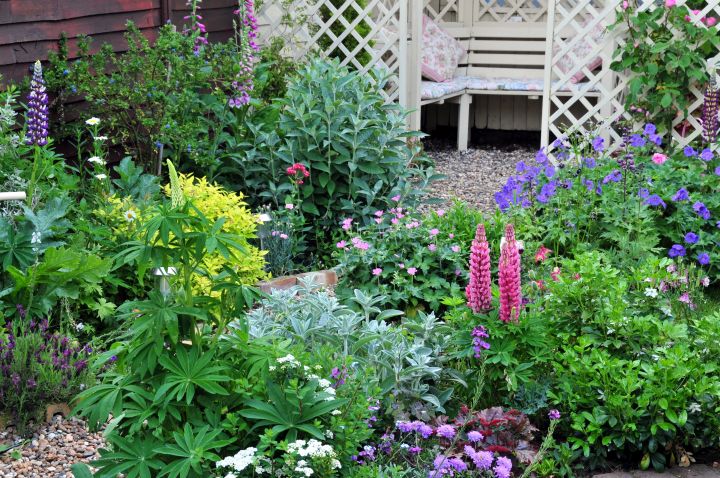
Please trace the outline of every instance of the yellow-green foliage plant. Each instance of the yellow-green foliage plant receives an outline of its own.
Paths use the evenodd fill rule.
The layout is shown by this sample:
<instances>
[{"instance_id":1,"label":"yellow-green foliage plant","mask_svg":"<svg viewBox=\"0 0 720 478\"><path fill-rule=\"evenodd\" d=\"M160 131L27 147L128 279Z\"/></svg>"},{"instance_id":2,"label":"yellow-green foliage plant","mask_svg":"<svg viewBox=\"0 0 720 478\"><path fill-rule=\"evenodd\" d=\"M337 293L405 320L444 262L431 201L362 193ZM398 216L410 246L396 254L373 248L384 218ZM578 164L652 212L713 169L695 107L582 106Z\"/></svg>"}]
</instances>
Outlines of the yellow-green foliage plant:
<instances>
[{"instance_id":1,"label":"yellow-green foliage plant","mask_svg":"<svg viewBox=\"0 0 720 478\"><path fill-rule=\"evenodd\" d=\"M244 284L253 285L260 281L268 278L268 274L264 271L265 263L264 257L266 252L250 244L249 240L254 238L258 222L258 216L251 213L243 199L242 193L235 193L208 182L206 178L196 178L191 174L179 174L179 185L185 198L191 201L196 208L211 221L215 221L221 218L226 218L221 231L236 235L244 239L241 243L247 253L238 257L233 263L228 263L218 252L208 255L203 264L208 277L197 276L195 282L198 292L205 294L210 294L211 281L209 278L222 272L223 264L226 264L236 272ZM167 196L171 195L171 185L166 185L164 189Z\"/></svg>"}]
</instances>

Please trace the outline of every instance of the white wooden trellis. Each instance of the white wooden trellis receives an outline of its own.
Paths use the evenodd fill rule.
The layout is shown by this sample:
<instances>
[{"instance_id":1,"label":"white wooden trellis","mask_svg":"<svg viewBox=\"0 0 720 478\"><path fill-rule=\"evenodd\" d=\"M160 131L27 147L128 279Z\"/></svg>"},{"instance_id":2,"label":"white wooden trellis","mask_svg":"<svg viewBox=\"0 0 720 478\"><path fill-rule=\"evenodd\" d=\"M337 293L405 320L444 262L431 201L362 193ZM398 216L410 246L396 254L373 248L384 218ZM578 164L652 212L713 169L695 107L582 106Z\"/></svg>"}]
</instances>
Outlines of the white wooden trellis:
<instances>
[{"instance_id":1,"label":"white wooden trellis","mask_svg":"<svg viewBox=\"0 0 720 478\"><path fill-rule=\"evenodd\" d=\"M520 21L535 24L543 21L547 26L542 119L542 143L547 146L551 137L574 132L586 133L602 129L611 149L618 146L622 138L611 126L619 119L630 117L624 107L624 93L630 80L628 76L609 69L614 53L624 41L623 29L606 31L601 41L595 41L590 33L597 25L611 26L623 0L368 0L363 8L354 0L267 0L258 10L262 36L282 36L289 46L289 54L299 60L311 52L327 55L333 51L339 52L343 63L364 72L375 66L389 74L390 81L385 93L388 101L395 101L415 112L410 118L410 127L419 128L420 91L420 48L410 47L421 42L422 13L447 26L471 27L475 24L514 22ZM698 119L702 106L704 85L689 85L689 90L695 98L689 106L689 117L675 119L675 126L687 120L691 127L683 134L673 130L673 140L682 145L692 142L702 133ZM574 48L581 41L589 42L592 47L583 58L573 58L573 66L564 72L560 65L563 56L573 56ZM687 13L698 26L702 17L709 16L720 17L720 0L709 0L699 14ZM567 88L568 80L581 70L586 78L581 88ZM596 55L602 58L602 66L592 72L586 67ZM367 34L361 35L355 27L365 21L370 28ZM652 0L641 0L641 9L656 8ZM350 51L343 41L352 37L358 44ZM329 39L331 44L323 50L317 45L321 38ZM357 59L363 53L369 54L371 61L366 65ZM344 13L348 11L358 13L354 20L346 19ZM340 32L333 33L333 26L340 24ZM684 8L681 0L676 8Z\"/></svg>"},{"instance_id":2,"label":"white wooden trellis","mask_svg":"<svg viewBox=\"0 0 720 478\"><path fill-rule=\"evenodd\" d=\"M407 68L408 0L368 0L363 8L354 0L269 0L260 6L258 17L261 35L280 36L285 40L289 55L299 60L311 53L328 56L335 52L341 59L341 63L366 74L372 68L377 68L383 74L388 76L388 83L384 91L387 100L409 106L406 91L407 83L400 80L408 76ZM362 22L370 28L364 36L356 29ZM349 38L358 43L350 50L346 45ZM360 57L368 55L371 60L364 65ZM331 43L323 48L320 47L321 38ZM345 18L354 16L352 20Z\"/></svg>"},{"instance_id":3,"label":"white wooden trellis","mask_svg":"<svg viewBox=\"0 0 720 478\"><path fill-rule=\"evenodd\" d=\"M548 24L548 35L556 49L555 55L546 57L543 111L544 125L542 143L552 149L548 142L550 135L558 137L565 133L601 131L605 137L610 150L616 150L622 142L620 135L612 126L618 120L631 118L624 105L624 95L630 79L629 74L614 72L609 67L617 48L624 45L626 30L621 28L606 32L601 42L593 42L590 32L597 23L607 26L614 23L616 12L623 7L623 0L557 0L550 5L550 14L556 21ZM687 121L691 127L682 132L674 127L671 133L673 143L682 147L698 139L702 130L699 120L702 109L705 85L690 84L687 91L694 97L689 106L687 116L679 116L672 122L675 127ZM595 103L579 91L571 96L563 95L558 88L580 69L584 72L588 80L600 93ZM574 67L564 74L559 66L560 59L572 50L574 43L585 39L594 45L585 58L576 58ZM675 8L685 8L690 21L703 28L709 28L700 20L708 16L720 17L720 0L708 0L706 5L697 15L688 10L681 0ZM639 8L642 12L652 8L667 8L650 0L641 0ZM590 71L584 66L597 56L602 57L602 67L595 71ZM578 114L573 112L573 107L582 112ZM569 28L573 33L566 35Z\"/></svg>"}]
</instances>

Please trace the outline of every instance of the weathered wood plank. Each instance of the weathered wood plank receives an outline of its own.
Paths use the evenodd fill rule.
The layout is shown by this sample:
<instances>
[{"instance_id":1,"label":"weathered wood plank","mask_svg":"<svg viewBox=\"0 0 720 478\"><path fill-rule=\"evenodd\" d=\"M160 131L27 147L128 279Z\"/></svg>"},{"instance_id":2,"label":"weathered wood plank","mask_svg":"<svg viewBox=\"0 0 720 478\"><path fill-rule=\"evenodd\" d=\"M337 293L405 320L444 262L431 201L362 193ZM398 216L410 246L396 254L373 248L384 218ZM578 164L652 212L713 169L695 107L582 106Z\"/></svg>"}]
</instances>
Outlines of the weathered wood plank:
<instances>
[{"instance_id":1,"label":"weathered wood plank","mask_svg":"<svg viewBox=\"0 0 720 478\"><path fill-rule=\"evenodd\" d=\"M53 22L45 21L32 23L14 24L7 25L0 29L0 45L5 44L20 43L49 40L59 40L62 32L66 32L71 38L81 34L94 35L116 31L124 31L126 22L131 19L139 28L157 27L160 23L160 16L159 9L145 11L113 14L72 19L62 22Z\"/></svg>"},{"instance_id":2,"label":"weathered wood plank","mask_svg":"<svg viewBox=\"0 0 720 478\"><path fill-rule=\"evenodd\" d=\"M105 0L101 1L87 0L44 0L40 1L34 0L8 0L0 2L0 24L17 23L29 23L41 21L59 21L88 16L148 10L159 8L160 0Z\"/></svg>"}]
</instances>

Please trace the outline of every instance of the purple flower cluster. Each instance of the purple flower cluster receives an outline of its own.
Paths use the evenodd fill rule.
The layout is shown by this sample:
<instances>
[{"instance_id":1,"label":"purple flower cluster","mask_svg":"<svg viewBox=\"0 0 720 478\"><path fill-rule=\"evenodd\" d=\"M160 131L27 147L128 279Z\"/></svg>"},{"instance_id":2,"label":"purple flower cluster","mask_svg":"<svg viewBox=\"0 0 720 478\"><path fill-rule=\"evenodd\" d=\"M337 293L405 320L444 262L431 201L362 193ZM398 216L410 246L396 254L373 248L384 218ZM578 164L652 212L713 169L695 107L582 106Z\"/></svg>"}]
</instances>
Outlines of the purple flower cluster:
<instances>
[{"instance_id":1,"label":"purple flower cluster","mask_svg":"<svg viewBox=\"0 0 720 478\"><path fill-rule=\"evenodd\" d=\"M253 89L253 66L255 62L255 54L259 49L257 42L257 34L258 24L254 12L254 5L253 0L239 0L238 7L233 13L238 16L237 27L237 40L238 44L240 61L239 66L240 70L232 84L232 96L229 101L230 108L238 108L250 102L250 93Z\"/></svg>"},{"instance_id":2,"label":"purple flower cluster","mask_svg":"<svg viewBox=\"0 0 720 478\"><path fill-rule=\"evenodd\" d=\"M486 350L490 348L490 344L482 339L489 338L489 336L484 326L478 326L473 328L472 335L472 340L475 358L480 358L482 350Z\"/></svg>"},{"instance_id":3,"label":"purple flower cluster","mask_svg":"<svg viewBox=\"0 0 720 478\"><path fill-rule=\"evenodd\" d=\"M434 460L433 465L433 470L428 472L428 478L434 478L444 476L455 476L455 473L461 473L468 470L468 466L461 458L455 457L448 457L442 454L438 454Z\"/></svg>"},{"instance_id":4,"label":"purple flower cluster","mask_svg":"<svg viewBox=\"0 0 720 478\"><path fill-rule=\"evenodd\" d=\"M195 56L199 56L203 46L208 45L207 32L206 27L201 21L204 17L197 13L199 0L187 0L186 5L191 8L191 14L183 17L184 20L190 20L190 27L183 30L184 35L193 32L197 32L194 41L193 53Z\"/></svg>"},{"instance_id":5,"label":"purple flower cluster","mask_svg":"<svg viewBox=\"0 0 720 478\"><path fill-rule=\"evenodd\" d=\"M425 439L429 438L434 432L433 428L429 425L423 422L419 421L405 422L407 421L397 421L396 424L397 429L404 433L417 433L421 435Z\"/></svg>"},{"instance_id":6,"label":"purple flower cluster","mask_svg":"<svg viewBox=\"0 0 720 478\"><path fill-rule=\"evenodd\" d=\"M36 61L33 68L33 73L30 85L30 91L28 95L27 128L25 139L26 144L42 146L46 145L48 141L48 96L46 91L42 68L40 61Z\"/></svg>"},{"instance_id":7,"label":"purple flower cluster","mask_svg":"<svg viewBox=\"0 0 720 478\"><path fill-rule=\"evenodd\" d=\"M69 384L87 370L89 354L93 351L90 347L72 343L69 338L49 331L49 325L46 319L37 322L31 319L23 326L27 329L15 329L12 323L5 324L6 340L0 339L0 401L16 396L22 392L38 388L41 375L46 381L49 376L58 383L42 383L42 390L38 390L40 400L51 399L58 395L66 395L74 392L66 390ZM25 346L18 348L18 341L26 342ZM18 350L27 350L21 354L17 354Z\"/></svg>"}]
</instances>

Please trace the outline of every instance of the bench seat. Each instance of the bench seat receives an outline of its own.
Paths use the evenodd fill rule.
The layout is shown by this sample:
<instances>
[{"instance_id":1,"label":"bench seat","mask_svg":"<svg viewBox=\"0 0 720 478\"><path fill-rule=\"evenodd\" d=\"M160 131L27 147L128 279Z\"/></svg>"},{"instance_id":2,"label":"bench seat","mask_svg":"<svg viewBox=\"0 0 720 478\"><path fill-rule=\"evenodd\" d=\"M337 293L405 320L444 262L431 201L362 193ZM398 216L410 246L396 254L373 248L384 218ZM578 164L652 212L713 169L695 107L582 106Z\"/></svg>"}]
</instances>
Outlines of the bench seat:
<instances>
[{"instance_id":1,"label":"bench seat","mask_svg":"<svg viewBox=\"0 0 720 478\"><path fill-rule=\"evenodd\" d=\"M505 92L517 92L521 94L536 95L542 93L544 85L543 79L492 78L482 78L461 76L445 82L422 81L421 92L421 98L425 104L436 102L441 99L446 99L466 93L475 94L501 94ZM583 91L587 93L598 93L597 85L591 85L585 81L578 83L567 83L559 90L568 92Z\"/></svg>"}]
</instances>

